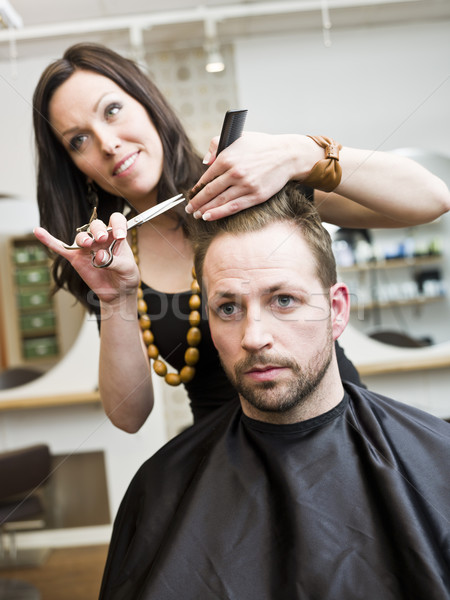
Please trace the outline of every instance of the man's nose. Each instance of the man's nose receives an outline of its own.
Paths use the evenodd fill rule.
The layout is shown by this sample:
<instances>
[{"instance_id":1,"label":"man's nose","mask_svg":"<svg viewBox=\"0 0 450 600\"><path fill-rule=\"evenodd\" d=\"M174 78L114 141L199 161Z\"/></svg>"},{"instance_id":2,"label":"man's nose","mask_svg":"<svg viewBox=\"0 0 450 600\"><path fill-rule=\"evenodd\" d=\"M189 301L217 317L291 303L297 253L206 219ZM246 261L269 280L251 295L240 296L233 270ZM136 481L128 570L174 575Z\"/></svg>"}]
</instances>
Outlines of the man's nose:
<instances>
[{"instance_id":1,"label":"man's nose","mask_svg":"<svg viewBox=\"0 0 450 600\"><path fill-rule=\"evenodd\" d=\"M241 344L243 349L247 350L249 352L257 352L264 348L270 348L273 344L273 338L271 329L267 319L263 319L261 315L247 315L244 324L243 334Z\"/></svg>"}]
</instances>

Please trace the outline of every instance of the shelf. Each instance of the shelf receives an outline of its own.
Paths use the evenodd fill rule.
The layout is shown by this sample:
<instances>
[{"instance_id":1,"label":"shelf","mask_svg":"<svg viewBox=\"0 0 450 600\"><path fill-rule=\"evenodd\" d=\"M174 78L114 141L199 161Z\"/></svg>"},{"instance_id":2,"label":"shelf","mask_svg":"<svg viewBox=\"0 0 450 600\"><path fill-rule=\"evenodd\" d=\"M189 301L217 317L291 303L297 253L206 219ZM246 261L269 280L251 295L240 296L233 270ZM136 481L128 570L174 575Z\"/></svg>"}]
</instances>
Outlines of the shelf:
<instances>
[{"instance_id":1,"label":"shelf","mask_svg":"<svg viewBox=\"0 0 450 600\"><path fill-rule=\"evenodd\" d=\"M365 310L382 309L399 306L419 306L423 305L437 302L445 299L445 296L441 295L440 296L428 297L420 297L409 299L403 299L387 301L373 302L367 303L360 306L356 304L351 306L351 312L355 312L359 310Z\"/></svg>"},{"instance_id":2,"label":"shelf","mask_svg":"<svg viewBox=\"0 0 450 600\"><path fill-rule=\"evenodd\" d=\"M433 256L419 257L411 258L395 259L357 264L347 267L336 266L339 273L359 272L375 270L416 267L425 266L442 261L443 257L442 255L435 255Z\"/></svg>"},{"instance_id":3,"label":"shelf","mask_svg":"<svg viewBox=\"0 0 450 600\"><path fill-rule=\"evenodd\" d=\"M1 332L6 348L6 367L11 366L41 364L54 364L60 355L59 325L52 290L51 264L41 243L32 235L5 237L6 250L3 260L7 263L2 265L4 290L3 299L8 308L7 331Z\"/></svg>"},{"instance_id":4,"label":"shelf","mask_svg":"<svg viewBox=\"0 0 450 600\"><path fill-rule=\"evenodd\" d=\"M358 364L355 360L355 364L361 377L392 373L393 374L406 373L410 371L414 372L439 369L448 369L450 366L450 354L443 356L434 356L436 355L424 356L423 351L429 348L412 349L408 347L408 354L400 358L384 362L380 361L369 364ZM417 358L416 353L420 353Z\"/></svg>"},{"instance_id":5,"label":"shelf","mask_svg":"<svg viewBox=\"0 0 450 600\"><path fill-rule=\"evenodd\" d=\"M98 391L93 391L88 393L79 393L61 394L53 396L46 396L18 398L0 399L0 412L6 411L30 409L37 409L61 406L65 406L89 404L101 404L100 396Z\"/></svg>"}]
</instances>

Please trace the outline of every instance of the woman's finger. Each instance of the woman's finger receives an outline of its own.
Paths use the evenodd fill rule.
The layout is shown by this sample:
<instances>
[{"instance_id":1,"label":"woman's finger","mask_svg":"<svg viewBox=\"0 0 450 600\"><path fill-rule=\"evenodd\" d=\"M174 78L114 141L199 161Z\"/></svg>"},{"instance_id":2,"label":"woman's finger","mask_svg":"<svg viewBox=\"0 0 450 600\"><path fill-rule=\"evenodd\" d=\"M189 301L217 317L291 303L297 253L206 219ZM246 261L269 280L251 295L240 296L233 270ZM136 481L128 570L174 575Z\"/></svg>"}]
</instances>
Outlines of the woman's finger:
<instances>
[{"instance_id":1,"label":"woman's finger","mask_svg":"<svg viewBox=\"0 0 450 600\"><path fill-rule=\"evenodd\" d=\"M214 161L216 157L216 154L219 141L219 136L216 136L211 139L209 147L207 152L203 158L203 164L207 165L211 165Z\"/></svg>"},{"instance_id":2,"label":"woman's finger","mask_svg":"<svg viewBox=\"0 0 450 600\"><path fill-rule=\"evenodd\" d=\"M112 228L112 232L114 239L118 240L122 240L126 238L127 234L127 222L125 216L121 213L113 213L110 218L109 226Z\"/></svg>"},{"instance_id":3,"label":"woman's finger","mask_svg":"<svg viewBox=\"0 0 450 600\"><path fill-rule=\"evenodd\" d=\"M206 221L211 221L230 216L250 207L260 203L264 200L258 198L253 195L246 196L240 196L240 197L217 206L213 208L209 208L204 211L200 218Z\"/></svg>"},{"instance_id":4,"label":"woman's finger","mask_svg":"<svg viewBox=\"0 0 450 600\"><path fill-rule=\"evenodd\" d=\"M36 238L50 250L64 257L68 257L71 251L66 249L63 242L49 233L50 232L39 226L34 229L33 232ZM83 234L83 239L86 234Z\"/></svg>"},{"instance_id":5,"label":"woman's finger","mask_svg":"<svg viewBox=\"0 0 450 600\"><path fill-rule=\"evenodd\" d=\"M96 242L103 242L107 240L109 236L106 225L100 219L95 219L90 223L89 227L89 231L93 237Z\"/></svg>"}]
</instances>

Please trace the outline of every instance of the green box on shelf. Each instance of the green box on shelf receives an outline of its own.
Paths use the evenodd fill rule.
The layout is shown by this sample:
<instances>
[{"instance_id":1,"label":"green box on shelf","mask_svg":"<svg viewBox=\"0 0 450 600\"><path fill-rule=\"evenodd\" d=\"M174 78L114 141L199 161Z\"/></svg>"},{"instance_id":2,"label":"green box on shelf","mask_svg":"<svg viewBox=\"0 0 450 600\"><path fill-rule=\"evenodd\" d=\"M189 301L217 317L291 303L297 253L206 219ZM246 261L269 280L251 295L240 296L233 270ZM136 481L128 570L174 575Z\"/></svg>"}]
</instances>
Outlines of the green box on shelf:
<instances>
[{"instance_id":1,"label":"green box on shelf","mask_svg":"<svg viewBox=\"0 0 450 600\"><path fill-rule=\"evenodd\" d=\"M38 267L31 267L21 268L16 271L16 281L19 286L41 285L50 283L50 274L48 268L44 266L40 266Z\"/></svg>"},{"instance_id":2,"label":"green box on shelf","mask_svg":"<svg viewBox=\"0 0 450 600\"><path fill-rule=\"evenodd\" d=\"M30 260L29 248L26 246L16 246L13 251L13 259L16 264L25 264L29 262Z\"/></svg>"},{"instance_id":3,"label":"green box on shelf","mask_svg":"<svg viewBox=\"0 0 450 600\"><path fill-rule=\"evenodd\" d=\"M55 319L55 315L53 311L46 311L44 312L32 313L28 314L26 313L21 315L20 322L20 326L22 333L33 333L38 332L42 330L47 330L52 329L56 326Z\"/></svg>"},{"instance_id":4,"label":"green box on shelf","mask_svg":"<svg viewBox=\"0 0 450 600\"><path fill-rule=\"evenodd\" d=\"M17 302L20 309L36 309L47 308L51 307L50 291L46 288L42 289L26 289L20 290L17 296Z\"/></svg>"},{"instance_id":5,"label":"green box on shelf","mask_svg":"<svg viewBox=\"0 0 450 600\"><path fill-rule=\"evenodd\" d=\"M56 337L52 336L42 337L23 340L23 354L26 359L32 359L49 357L58 355L58 345Z\"/></svg>"},{"instance_id":6,"label":"green box on shelf","mask_svg":"<svg viewBox=\"0 0 450 600\"><path fill-rule=\"evenodd\" d=\"M47 261L48 257L45 250L44 246L41 244L33 244L35 245L29 247L30 261L40 262L45 261Z\"/></svg>"},{"instance_id":7,"label":"green box on shelf","mask_svg":"<svg viewBox=\"0 0 450 600\"><path fill-rule=\"evenodd\" d=\"M47 262L48 258L45 248L42 244L37 242L23 244L23 243L16 244L13 248L13 259L16 264L24 265L28 263L43 262Z\"/></svg>"}]
</instances>

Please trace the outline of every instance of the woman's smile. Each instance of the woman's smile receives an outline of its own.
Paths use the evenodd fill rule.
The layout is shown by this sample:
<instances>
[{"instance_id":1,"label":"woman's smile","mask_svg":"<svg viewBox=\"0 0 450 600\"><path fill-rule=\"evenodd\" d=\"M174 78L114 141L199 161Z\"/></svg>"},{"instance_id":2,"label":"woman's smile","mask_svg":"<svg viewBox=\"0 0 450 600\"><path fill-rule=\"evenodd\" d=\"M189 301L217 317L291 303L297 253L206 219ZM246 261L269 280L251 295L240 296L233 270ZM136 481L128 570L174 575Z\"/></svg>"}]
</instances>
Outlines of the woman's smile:
<instances>
[{"instance_id":1,"label":"woman's smile","mask_svg":"<svg viewBox=\"0 0 450 600\"><path fill-rule=\"evenodd\" d=\"M118 163L114 169L113 174L115 176L119 176L129 170L135 163L139 155L139 152L135 152L129 156Z\"/></svg>"}]
</instances>

